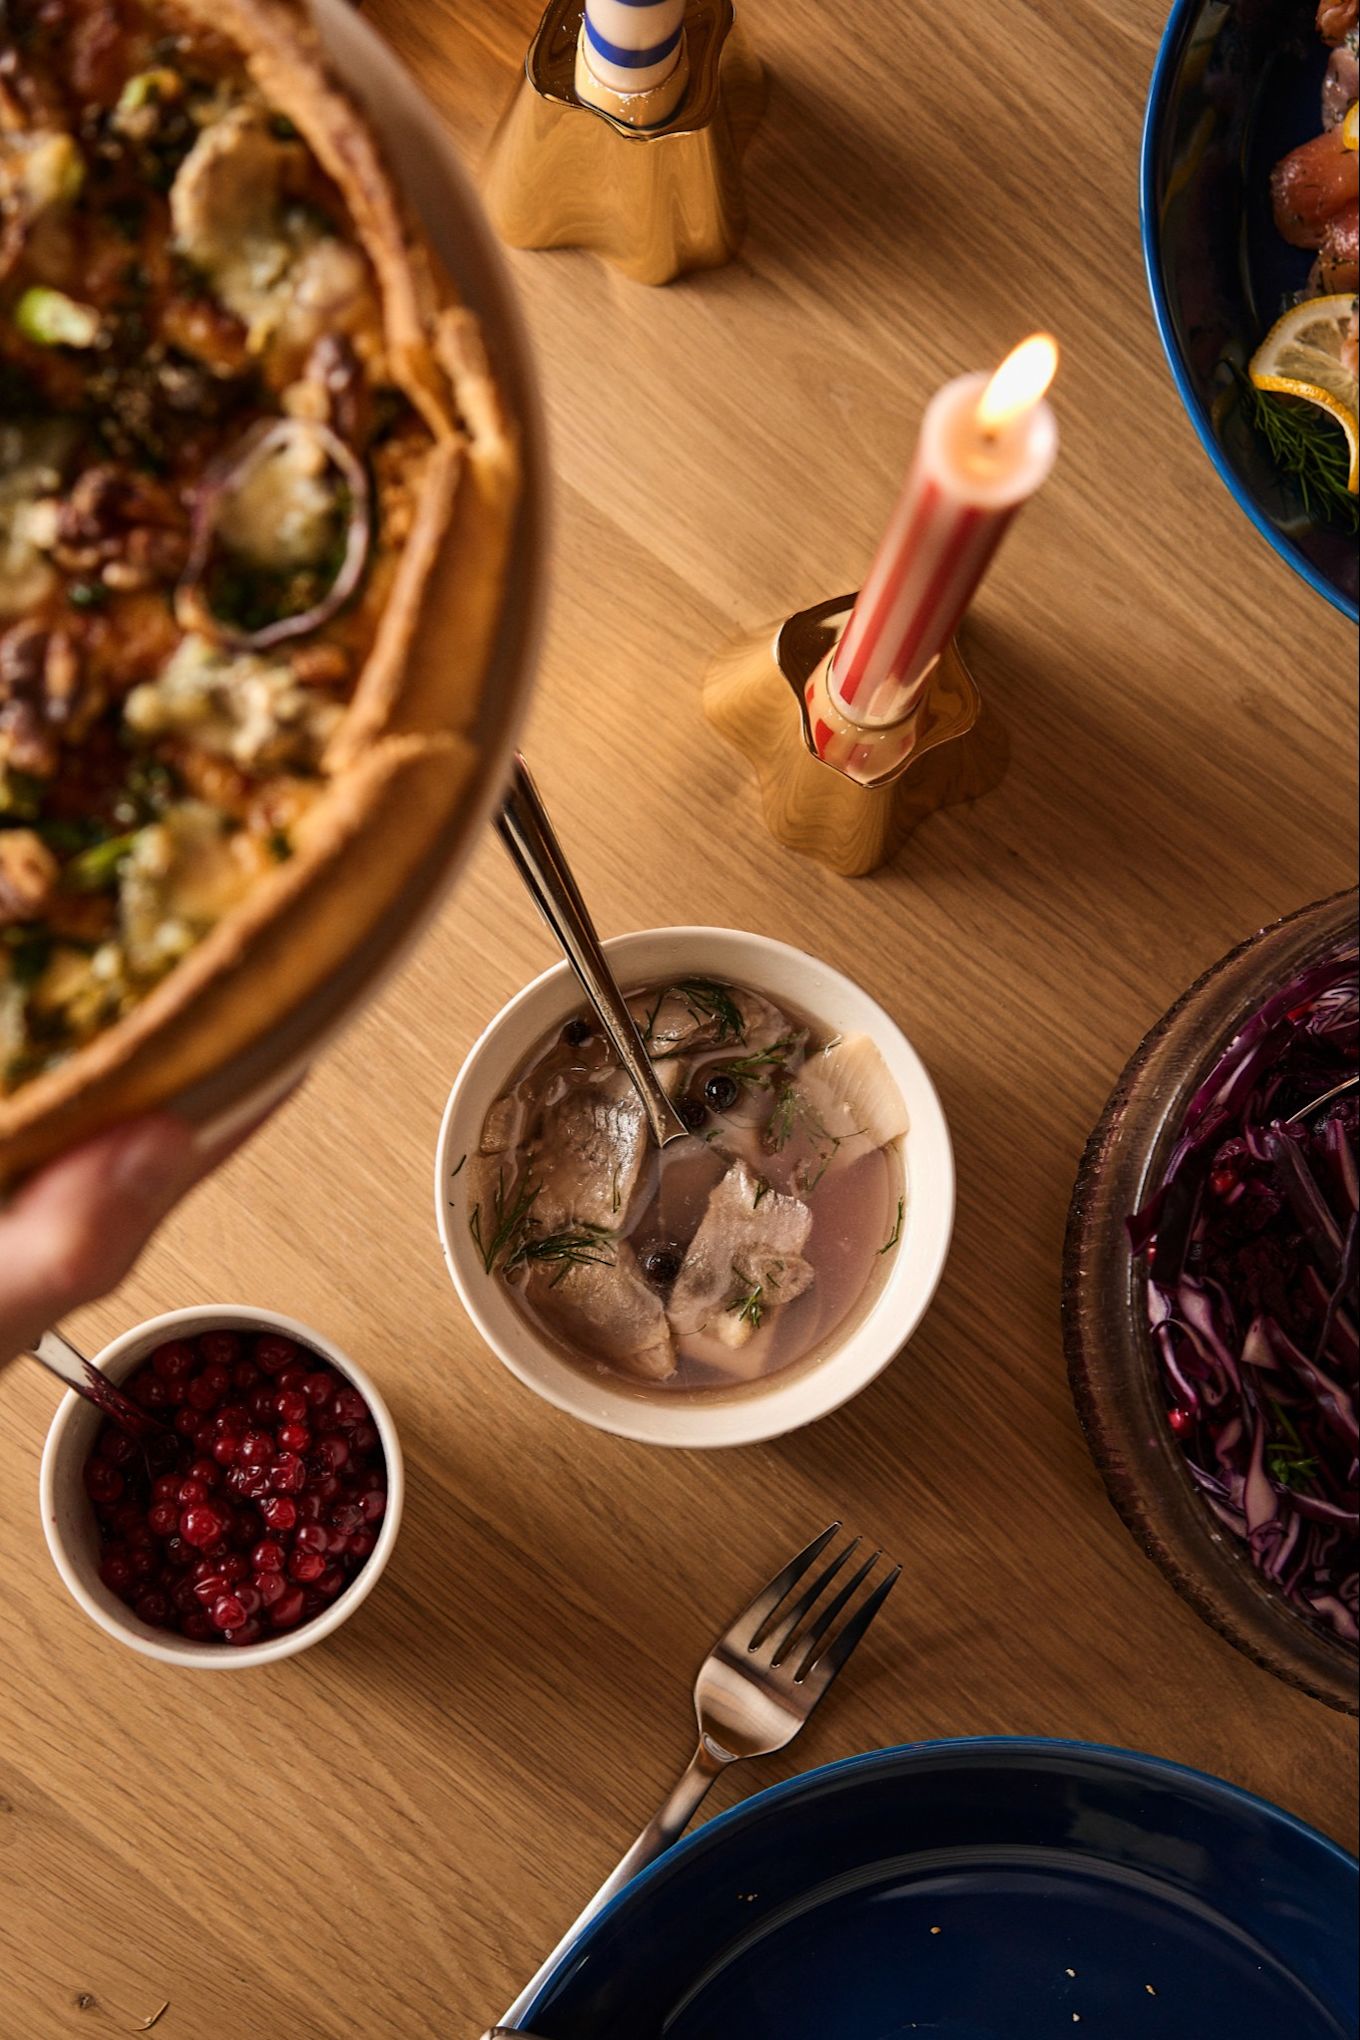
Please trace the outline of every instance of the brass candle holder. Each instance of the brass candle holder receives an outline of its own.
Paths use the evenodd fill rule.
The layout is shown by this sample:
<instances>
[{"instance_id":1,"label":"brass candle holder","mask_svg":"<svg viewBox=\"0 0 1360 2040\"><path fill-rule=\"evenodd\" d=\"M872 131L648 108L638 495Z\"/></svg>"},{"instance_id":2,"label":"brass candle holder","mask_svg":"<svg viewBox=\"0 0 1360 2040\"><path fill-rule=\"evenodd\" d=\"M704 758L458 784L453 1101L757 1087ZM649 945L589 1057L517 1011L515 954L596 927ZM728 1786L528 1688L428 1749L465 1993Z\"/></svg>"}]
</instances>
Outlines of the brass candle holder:
<instances>
[{"instance_id":1,"label":"brass candle holder","mask_svg":"<svg viewBox=\"0 0 1360 2040\"><path fill-rule=\"evenodd\" d=\"M663 284L690 270L719 266L733 258L745 233L745 210L739 161L764 109L765 74L736 27L731 0L688 0L681 64L667 81L649 94L612 95L578 76L578 52L585 0L551 0L526 57L525 73L492 141L484 178L484 200L495 227L511 246L532 249L576 246L593 249L639 283Z\"/></svg>"},{"instance_id":2,"label":"brass candle holder","mask_svg":"<svg viewBox=\"0 0 1360 2040\"><path fill-rule=\"evenodd\" d=\"M866 729L841 715L826 689L826 671L857 598L849 595L820 603L720 653L707 671L703 697L704 713L717 732L747 759L756 776L766 825L778 841L848 876L864 876L892 859L919 824L940 808L976 799L1000 782L1010 750L1002 724L986 708L956 638L951 640L925 677L914 707L899 721Z\"/></svg>"}]
</instances>

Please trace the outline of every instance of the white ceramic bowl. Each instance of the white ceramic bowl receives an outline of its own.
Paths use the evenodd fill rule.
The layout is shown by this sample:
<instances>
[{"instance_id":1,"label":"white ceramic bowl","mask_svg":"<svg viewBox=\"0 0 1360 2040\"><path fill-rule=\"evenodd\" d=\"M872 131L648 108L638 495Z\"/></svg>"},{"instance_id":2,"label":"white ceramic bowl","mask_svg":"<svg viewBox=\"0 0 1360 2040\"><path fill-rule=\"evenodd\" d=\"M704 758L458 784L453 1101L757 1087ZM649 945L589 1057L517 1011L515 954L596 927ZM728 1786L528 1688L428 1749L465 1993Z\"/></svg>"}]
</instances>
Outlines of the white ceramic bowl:
<instances>
[{"instance_id":1,"label":"white ceramic bowl","mask_svg":"<svg viewBox=\"0 0 1360 2040\"><path fill-rule=\"evenodd\" d=\"M84 1489L82 1470L103 1419L87 1400L71 1392L62 1399L49 1430L40 1469L40 1502L44 1532L58 1571L75 1601L105 1632L149 1657L172 1664L213 1671L233 1670L275 1662L311 1647L338 1628L369 1595L388 1562L399 1529L404 1493L403 1456L392 1416L370 1377L326 1337L290 1317L245 1305L195 1306L164 1313L124 1333L93 1358L115 1383L124 1382L154 1349L171 1338L190 1337L216 1330L277 1333L317 1353L365 1397L382 1444L388 1476L388 1500L375 1547L360 1571L326 1611L291 1631L238 1648L219 1643L199 1643L145 1623L103 1583L99 1575L99 1544L93 1511Z\"/></svg>"},{"instance_id":2,"label":"white ceramic bowl","mask_svg":"<svg viewBox=\"0 0 1360 2040\"><path fill-rule=\"evenodd\" d=\"M689 927L640 932L615 938L604 945L625 991L666 978L700 973L741 984L803 1010L834 1031L866 1033L875 1041L905 1101L911 1126L905 1142L907 1204L902 1239L875 1300L820 1360L737 1392L667 1396L665 1391L640 1391L573 1366L518 1310L501 1279L488 1275L470 1235L455 1173L461 1156L477 1151L486 1111L533 1049L581 1007L584 997L565 962L544 973L505 1006L474 1045L453 1088L443 1118L436 1164L436 1210L446 1263L464 1306L488 1345L511 1371L547 1401L595 1426L642 1442L683 1447L738 1445L779 1436L833 1411L873 1380L906 1343L931 1300L946 1259L953 1223L954 1175L951 1143L939 1099L923 1063L895 1021L853 981L813 957L765 936L733 930Z\"/></svg>"}]
</instances>

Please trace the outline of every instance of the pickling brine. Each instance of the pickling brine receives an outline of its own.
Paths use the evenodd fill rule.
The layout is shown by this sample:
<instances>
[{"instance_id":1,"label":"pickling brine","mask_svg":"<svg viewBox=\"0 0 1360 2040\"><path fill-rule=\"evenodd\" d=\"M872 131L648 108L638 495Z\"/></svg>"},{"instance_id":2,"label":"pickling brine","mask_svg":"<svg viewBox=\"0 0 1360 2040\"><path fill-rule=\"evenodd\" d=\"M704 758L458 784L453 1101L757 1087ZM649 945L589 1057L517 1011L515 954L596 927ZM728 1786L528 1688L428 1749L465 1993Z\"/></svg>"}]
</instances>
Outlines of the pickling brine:
<instances>
[{"instance_id":1,"label":"pickling brine","mask_svg":"<svg viewBox=\"0 0 1360 2040\"><path fill-rule=\"evenodd\" d=\"M903 1236L907 1192L902 1148L908 1121L903 1101L876 1045L865 1035L830 1035L814 1021L747 988L690 976L634 992L628 1001L663 1084L692 1133L658 1153L636 1094L594 1018L581 1013L537 1048L486 1116L479 1151L465 1162L467 1220L487 1272L504 1281L526 1318L577 1365L665 1391L728 1390L810 1359L852 1324L876 1293Z\"/></svg>"}]
</instances>

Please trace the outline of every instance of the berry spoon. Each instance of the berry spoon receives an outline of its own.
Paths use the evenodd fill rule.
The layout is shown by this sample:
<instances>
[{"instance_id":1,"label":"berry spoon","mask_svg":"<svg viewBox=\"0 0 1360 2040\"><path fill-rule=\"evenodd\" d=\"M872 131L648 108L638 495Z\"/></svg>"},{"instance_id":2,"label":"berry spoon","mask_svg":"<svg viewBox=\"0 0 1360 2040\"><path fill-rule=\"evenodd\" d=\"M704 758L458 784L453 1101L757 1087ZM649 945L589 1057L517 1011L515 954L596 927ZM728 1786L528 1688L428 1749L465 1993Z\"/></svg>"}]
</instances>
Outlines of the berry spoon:
<instances>
[{"instance_id":1,"label":"berry spoon","mask_svg":"<svg viewBox=\"0 0 1360 2040\"><path fill-rule=\"evenodd\" d=\"M46 1331L30 1350L33 1357L66 1386L82 1396L131 1435L142 1441L165 1431L165 1427L147 1411L138 1406L56 1328Z\"/></svg>"}]
</instances>

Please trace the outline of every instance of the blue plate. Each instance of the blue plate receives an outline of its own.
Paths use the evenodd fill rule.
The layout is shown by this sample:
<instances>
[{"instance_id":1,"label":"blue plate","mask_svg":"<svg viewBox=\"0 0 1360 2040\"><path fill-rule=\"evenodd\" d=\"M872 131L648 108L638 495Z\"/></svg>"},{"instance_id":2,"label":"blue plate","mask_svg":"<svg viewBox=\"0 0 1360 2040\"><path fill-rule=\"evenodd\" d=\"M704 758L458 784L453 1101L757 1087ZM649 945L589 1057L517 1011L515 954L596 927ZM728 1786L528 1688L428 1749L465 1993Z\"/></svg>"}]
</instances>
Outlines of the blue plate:
<instances>
[{"instance_id":1,"label":"blue plate","mask_svg":"<svg viewBox=\"0 0 1360 2040\"><path fill-rule=\"evenodd\" d=\"M1143 135L1141 198L1143 245L1155 314L1177 388L1210 457L1235 499L1283 558L1353 621L1359 618L1360 557L1353 537L1310 522L1293 482L1279 474L1243 410L1232 368L1242 369L1288 298L1306 279L1312 256L1285 244L1274 228L1269 205L1269 172L1282 153L1319 132L1321 84L1329 54L1314 29L1315 0L1176 0L1157 56Z\"/></svg>"},{"instance_id":2,"label":"blue plate","mask_svg":"<svg viewBox=\"0 0 1360 2040\"><path fill-rule=\"evenodd\" d=\"M1284 1812L1221 1781L1157 1758L1072 1742L983 1739L917 1745L854 1758L769 1789L707 1824L634 1881L582 1935L523 2021L546 2040L1059 2040L1354 2040L1357 2029L1357 1864L1340 1849Z\"/></svg>"}]
</instances>

